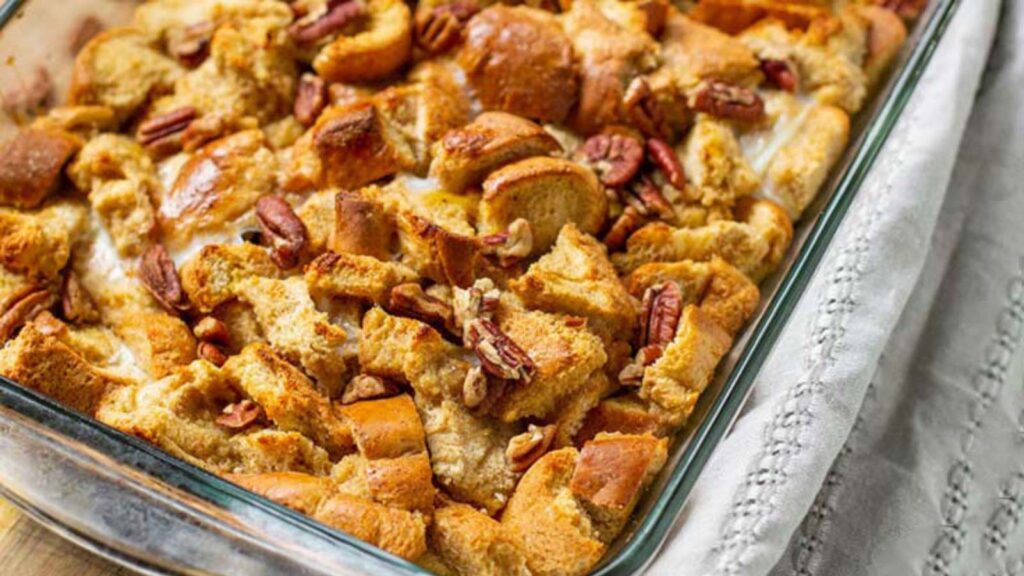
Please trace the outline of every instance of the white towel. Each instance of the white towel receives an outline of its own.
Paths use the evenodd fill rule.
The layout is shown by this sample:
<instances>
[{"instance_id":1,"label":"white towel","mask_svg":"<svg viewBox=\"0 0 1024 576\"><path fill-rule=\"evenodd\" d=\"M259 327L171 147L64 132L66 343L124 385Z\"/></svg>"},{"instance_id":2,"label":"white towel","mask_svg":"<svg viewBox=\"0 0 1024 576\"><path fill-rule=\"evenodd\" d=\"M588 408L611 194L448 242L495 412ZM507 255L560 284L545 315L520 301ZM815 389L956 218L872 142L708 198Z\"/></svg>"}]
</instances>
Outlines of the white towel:
<instances>
[{"instance_id":1,"label":"white towel","mask_svg":"<svg viewBox=\"0 0 1024 576\"><path fill-rule=\"evenodd\" d=\"M1024 392L1016 343L1024 329L1004 319L1017 301L1024 311L1024 116L1024 79L1013 51L1021 46L1021 0L1007 0L1000 39L976 113L970 114L1000 18L999 0L964 0L929 67L765 367L741 417L711 459L650 574L957 574L999 567L999 556L1024 554L1024 527L1015 530L1024 505ZM991 361L1007 367L991 377L975 376ZM972 126L961 147L969 116ZM1014 345L1000 348L1001 337Z\"/></svg>"}]
</instances>

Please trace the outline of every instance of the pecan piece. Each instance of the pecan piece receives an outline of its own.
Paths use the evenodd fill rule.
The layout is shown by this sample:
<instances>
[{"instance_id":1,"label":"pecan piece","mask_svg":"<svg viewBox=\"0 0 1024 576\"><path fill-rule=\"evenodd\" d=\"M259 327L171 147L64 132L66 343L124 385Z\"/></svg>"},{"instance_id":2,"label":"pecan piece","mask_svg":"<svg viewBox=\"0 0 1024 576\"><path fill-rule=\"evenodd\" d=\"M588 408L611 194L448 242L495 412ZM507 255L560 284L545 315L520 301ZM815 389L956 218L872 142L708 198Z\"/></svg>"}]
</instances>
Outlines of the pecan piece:
<instances>
[{"instance_id":1,"label":"pecan piece","mask_svg":"<svg viewBox=\"0 0 1024 576\"><path fill-rule=\"evenodd\" d=\"M461 40L462 32L466 22L479 11L479 7L475 2L468 0L456 0L451 3L435 7L431 10L417 14L415 22L415 36L417 44L427 52L433 54L439 54L452 48Z\"/></svg>"},{"instance_id":2,"label":"pecan piece","mask_svg":"<svg viewBox=\"0 0 1024 576\"><path fill-rule=\"evenodd\" d=\"M393 314L414 318L458 336L459 334L455 327L454 312L452 307L443 301L425 293L422 287L416 283L409 283L396 286L390 290L387 309Z\"/></svg>"},{"instance_id":3,"label":"pecan piece","mask_svg":"<svg viewBox=\"0 0 1024 576\"><path fill-rule=\"evenodd\" d=\"M620 250L625 246L629 236L643 224L643 217L637 209L631 206L627 206L616 220L604 237L603 241L610 251Z\"/></svg>"},{"instance_id":4,"label":"pecan piece","mask_svg":"<svg viewBox=\"0 0 1024 576\"><path fill-rule=\"evenodd\" d=\"M596 171L604 185L610 187L619 187L624 185L632 179L640 169L644 157L643 144L635 138L620 134L599 134L589 138L577 152L578 160L591 167Z\"/></svg>"},{"instance_id":5,"label":"pecan piece","mask_svg":"<svg viewBox=\"0 0 1024 576\"><path fill-rule=\"evenodd\" d=\"M666 115L646 80L639 77L631 81L624 94L622 104L627 118L631 124L647 136L667 139L671 137L672 131L668 124Z\"/></svg>"},{"instance_id":6,"label":"pecan piece","mask_svg":"<svg viewBox=\"0 0 1024 576\"><path fill-rule=\"evenodd\" d=\"M9 305L0 315L0 343L4 342L13 336L14 332L36 316L50 308L56 302L56 297L48 288L36 286L29 286L20 291L9 299Z\"/></svg>"},{"instance_id":7,"label":"pecan piece","mask_svg":"<svg viewBox=\"0 0 1024 576\"><path fill-rule=\"evenodd\" d=\"M69 270L66 274L61 289L61 311L65 319L73 323L80 324L96 322L100 319L98 311L94 302L81 284L76 274Z\"/></svg>"},{"instance_id":8,"label":"pecan piece","mask_svg":"<svg viewBox=\"0 0 1024 576\"><path fill-rule=\"evenodd\" d=\"M397 395L400 391L397 385L389 380L376 376L364 374L360 374L352 378L346 387L341 399L341 403L346 405L365 400L389 397Z\"/></svg>"},{"instance_id":9,"label":"pecan piece","mask_svg":"<svg viewBox=\"0 0 1024 576\"><path fill-rule=\"evenodd\" d=\"M227 405L223 410L221 415L216 419L216 423L221 426L233 430L240 430L245 428L263 417L263 409L257 404L251 400L245 398L245 400Z\"/></svg>"},{"instance_id":10,"label":"pecan piece","mask_svg":"<svg viewBox=\"0 0 1024 576\"><path fill-rule=\"evenodd\" d=\"M657 361L662 355L664 350L663 346L657 345L649 345L639 349L634 359L619 372L619 380L622 385L631 386L641 386L646 367Z\"/></svg>"},{"instance_id":11,"label":"pecan piece","mask_svg":"<svg viewBox=\"0 0 1024 576\"><path fill-rule=\"evenodd\" d=\"M197 354L198 358L205 360L218 367L222 367L227 361L227 356L219 346L213 343L204 341L199 343L197 347Z\"/></svg>"},{"instance_id":12,"label":"pecan piece","mask_svg":"<svg viewBox=\"0 0 1024 576\"><path fill-rule=\"evenodd\" d=\"M471 320L465 327L467 345L473 349L484 371L492 376L506 380L527 382L531 380L536 370L536 366L530 356L502 331L494 322L481 318Z\"/></svg>"},{"instance_id":13,"label":"pecan piece","mask_svg":"<svg viewBox=\"0 0 1024 576\"><path fill-rule=\"evenodd\" d=\"M167 52L173 57L186 66L195 68L208 57L209 49L216 27L215 23L208 21L202 21L183 28L173 29L168 33L167 44Z\"/></svg>"},{"instance_id":14,"label":"pecan piece","mask_svg":"<svg viewBox=\"0 0 1024 576\"><path fill-rule=\"evenodd\" d=\"M298 87L293 112L297 121L304 126L308 127L313 125L327 104L327 91L325 81L317 75L307 73L302 75Z\"/></svg>"},{"instance_id":15,"label":"pecan piece","mask_svg":"<svg viewBox=\"0 0 1024 576\"><path fill-rule=\"evenodd\" d=\"M235 122L224 113L211 113L198 118L193 121L181 132L179 140L182 149L187 152L193 152L206 144L231 132L236 128Z\"/></svg>"},{"instance_id":16,"label":"pecan piece","mask_svg":"<svg viewBox=\"0 0 1024 576\"><path fill-rule=\"evenodd\" d=\"M527 431L512 438L509 443L505 453L513 472L524 472L535 462L541 458L551 447L558 427L552 424L541 427L530 423Z\"/></svg>"},{"instance_id":17,"label":"pecan piece","mask_svg":"<svg viewBox=\"0 0 1024 576\"><path fill-rule=\"evenodd\" d=\"M490 320L499 303L500 293L490 278L480 278L470 288L455 288L452 299L454 315L456 325L465 328L469 322L478 318L482 318Z\"/></svg>"},{"instance_id":18,"label":"pecan piece","mask_svg":"<svg viewBox=\"0 0 1024 576\"><path fill-rule=\"evenodd\" d=\"M485 374L481 367L475 366L468 371L464 381L462 390L463 402L466 407L471 409L476 408L482 405L486 399L488 391L488 382Z\"/></svg>"},{"instance_id":19,"label":"pecan piece","mask_svg":"<svg viewBox=\"0 0 1024 576\"><path fill-rule=\"evenodd\" d=\"M796 70L792 63L784 59L762 59L760 62L760 67L769 83L782 90L792 93L796 91L799 85L799 81Z\"/></svg>"},{"instance_id":20,"label":"pecan piece","mask_svg":"<svg viewBox=\"0 0 1024 576\"><path fill-rule=\"evenodd\" d=\"M675 337L682 312L682 291L675 282L665 282L648 288L643 295L638 344L639 349L650 345L662 347L668 345Z\"/></svg>"},{"instance_id":21,"label":"pecan piece","mask_svg":"<svg viewBox=\"0 0 1024 576\"><path fill-rule=\"evenodd\" d=\"M193 334L201 341L224 345L228 343L230 339L230 333L226 325L220 320L211 316L207 316L198 321L193 328Z\"/></svg>"},{"instance_id":22,"label":"pecan piece","mask_svg":"<svg viewBox=\"0 0 1024 576\"><path fill-rule=\"evenodd\" d=\"M329 1L327 11L322 15L314 19L303 18L292 25L289 31L295 41L300 44L313 44L340 31L363 16L367 12L364 3L357 0Z\"/></svg>"},{"instance_id":23,"label":"pecan piece","mask_svg":"<svg viewBox=\"0 0 1024 576\"><path fill-rule=\"evenodd\" d=\"M673 207L660 190L647 176L643 176L628 189L619 189L620 200L629 207L634 208L640 216L648 217L653 216L666 219L672 218L674 212Z\"/></svg>"},{"instance_id":24,"label":"pecan piece","mask_svg":"<svg viewBox=\"0 0 1024 576\"><path fill-rule=\"evenodd\" d=\"M651 161L664 175L667 181L674 187L679 190L683 190L685 186L685 175L678 156L671 146L664 141L656 138L652 138L647 141L647 152Z\"/></svg>"},{"instance_id":25,"label":"pecan piece","mask_svg":"<svg viewBox=\"0 0 1024 576\"><path fill-rule=\"evenodd\" d=\"M263 243L271 248L271 259L281 268L286 270L295 267L299 262L300 254L307 241L307 232L304 225L287 201L278 196L269 195L261 198L256 205L256 214L261 230Z\"/></svg>"},{"instance_id":26,"label":"pecan piece","mask_svg":"<svg viewBox=\"0 0 1024 576\"><path fill-rule=\"evenodd\" d=\"M533 235L532 228L529 222L522 218L518 218L510 224L506 232L481 237L482 250L484 254L496 256L501 266L507 268L516 265L528 256L533 248Z\"/></svg>"},{"instance_id":27,"label":"pecan piece","mask_svg":"<svg viewBox=\"0 0 1024 576\"><path fill-rule=\"evenodd\" d=\"M154 297L159 302L169 311L174 312L186 311L190 306L180 281L175 265L162 245L156 244L147 249L141 258L139 269L140 278L143 284Z\"/></svg>"},{"instance_id":28,"label":"pecan piece","mask_svg":"<svg viewBox=\"0 0 1024 576\"><path fill-rule=\"evenodd\" d=\"M702 83L698 88L693 100L693 108L701 112L707 113L717 117L748 122L756 122L763 118L765 112L763 99L751 89L715 80L710 80Z\"/></svg>"},{"instance_id":29,"label":"pecan piece","mask_svg":"<svg viewBox=\"0 0 1024 576\"><path fill-rule=\"evenodd\" d=\"M139 125L136 136L140 144L160 153L171 153L181 148L181 135L197 117L197 112L195 108L190 106L184 106L145 120Z\"/></svg>"}]
</instances>

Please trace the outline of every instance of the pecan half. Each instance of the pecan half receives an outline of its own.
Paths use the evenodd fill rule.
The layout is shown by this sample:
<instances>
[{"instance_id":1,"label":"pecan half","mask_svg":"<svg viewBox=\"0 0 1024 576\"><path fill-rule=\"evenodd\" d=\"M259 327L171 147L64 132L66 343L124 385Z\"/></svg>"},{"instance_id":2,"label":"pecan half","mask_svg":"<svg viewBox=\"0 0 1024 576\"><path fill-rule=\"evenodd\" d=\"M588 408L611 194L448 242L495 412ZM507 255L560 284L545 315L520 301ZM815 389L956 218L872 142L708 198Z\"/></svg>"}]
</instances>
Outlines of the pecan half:
<instances>
[{"instance_id":1,"label":"pecan half","mask_svg":"<svg viewBox=\"0 0 1024 576\"><path fill-rule=\"evenodd\" d=\"M327 89L324 80L316 75L307 73L302 75L298 87L293 111L297 121L304 126L308 127L313 125L327 104Z\"/></svg>"},{"instance_id":2,"label":"pecan half","mask_svg":"<svg viewBox=\"0 0 1024 576\"><path fill-rule=\"evenodd\" d=\"M518 218L509 225L507 232L489 235L481 238L482 250L484 254L496 256L501 266L507 268L516 265L528 256L533 248L533 235L532 228L529 222L522 218Z\"/></svg>"},{"instance_id":3,"label":"pecan half","mask_svg":"<svg viewBox=\"0 0 1024 576\"><path fill-rule=\"evenodd\" d=\"M644 158L643 144L635 138L620 134L599 134L589 138L581 147L577 153L578 160L594 169L598 174L602 183L609 187L620 187L629 182L639 170Z\"/></svg>"},{"instance_id":4,"label":"pecan half","mask_svg":"<svg viewBox=\"0 0 1024 576\"><path fill-rule=\"evenodd\" d=\"M180 281L175 265L162 245L156 244L147 249L141 258L139 269L139 275L143 284L154 297L159 302L168 310L172 312L180 312L189 309L189 303Z\"/></svg>"},{"instance_id":5,"label":"pecan half","mask_svg":"<svg viewBox=\"0 0 1024 576\"><path fill-rule=\"evenodd\" d=\"M641 217L657 217L667 219L671 218L674 213L673 207L660 190L647 176L643 176L632 184L628 189L618 189L620 200L629 207L634 208Z\"/></svg>"},{"instance_id":6,"label":"pecan half","mask_svg":"<svg viewBox=\"0 0 1024 576\"><path fill-rule=\"evenodd\" d=\"M80 324L96 322L100 319L95 303L81 284L76 274L69 270L66 274L61 289L61 311L65 319L73 323Z\"/></svg>"},{"instance_id":7,"label":"pecan half","mask_svg":"<svg viewBox=\"0 0 1024 576\"><path fill-rule=\"evenodd\" d=\"M247 399L238 402L230 404L223 409L222 414L216 419L216 423L221 426L233 430L240 430L259 420L263 417L263 411L261 407L251 400Z\"/></svg>"},{"instance_id":8,"label":"pecan half","mask_svg":"<svg viewBox=\"0 0 1024 576\"><path fill-rule=\"evenodd\" d=\"M206 144L232 131L233 121L224 113L211 113L193 120L180 134L179 141L182 149L187 152L191 152L197 150Z\"/></svg>"},{"instance_id":9,"label":"pecan half","mask_svg":"<svg viewBox=\"0 0 1024 576\"><path fill-rule=\"evenodd\" d=\"M644 78L639 77L632 80L624 93L622 104L626 117L630 123L644 134L648 136L670 139L672 131L668 125L666 116L648 83Z\"/></svg>"},{"instance_id":10,"label":"pecan half","mask_svg":"<svg viewBox=\"0 0 1024 576\"><path fill-rule=\"evenodd\" d=\"M421 286L416 283L408 283L393 287L389 294L387 309L393 314L414 318L457 336L461 336L456 328L453 307L441 300L426 294Z\"/></svg>"},{"instance_id":11,"label":"pecan half","mask_svg":"<svg viewBox=\"0 0 1024 576\"><path fill-rule=\"evenodd\" d=\"M197 112L195 108L190 106L184 106L148 119L139 124L136 136L140 144L158 152L165 153L173 152L181 148L181 135L197 117Z\"/></svg>"},{"instance_id":12,"label":"pecan half","mask_svg":"<svg viewBox=\"0 0 1024 576\"><path fill-rule=\"evenodd\" d=\"M558 427L552 424L541 427L530 423L527 431L512 438L509 443L505 453L513 472L524 472L535 462L541 458L551 447Z\"/></svg>"},{"instance_id":13,"label":"pecan half","mask_svg":"<svg viewBox=\"0 0 1024 576\"><path fill-rule=\"evenodd\" d=\"M230 332L225 323L211 315L203 318L193 326L193 333L200 341L224 345L228 343L230 339Z\"/></svg>"},{"instance_id":14,"label":"pecan half","mask_svg":"<svg viewBox=\"0 0 1024 576\"><path fill-rule=\"evenodd\" d=\"M198 358L205 360L218 367L222 367L227 361L227 356L219 346L213 343L204 341L199 343L197 347L197 354Z\"/></svg>"},{"instance_id":15,"label":"pecan half","mask_svg":"<svg viewBox=\"0 0 1024 576\"><path fill-rule=\"evenodd\" d=\"M397 395L400 391L397 385L389 380L376 376L364 374L360 374L352 378L345 389L341 399L341 403L346 405L365 400L381 398Z\"/></svg>"},{"instance_id":16,"label":"pecan half","mask_svg":"<svg viewBox=\"0 0 1024 576\"><path fill-rule=\"evenodd\" d=\"M652 138L647 141L647 153L651 161L664 175L667 181L674 187L679 190L685 189L685 175L680 161L676 153L671 146L664 141L656 138Z\"/></svg>"},{"instance_id":17,"label":"pecan half","mask_svg":"<svg viewBox=\"0 0 1024 576\"><path fill-rule=\"evenodd\" d=\"M603 241L610 251L616 251L621 249L625 246L629 236L643 224L643 218L639 211L631 206L627 206L613 224L604 237Z\"/></svg>"},{"instance_id":18,"label":"pecan half","mask_svg":"<svg viewBox=\"0 0 1024 576\"><path fill-rule=\"evenodd\" d=\"M435 7L428 11L421 11L417 16L415 22L415 36L417 44L427 52L433 54L439 54L452 48L460 41L465 23L480 10L476 2L469 0L456 0L451 3Z\"/></svg>"},{"instance_id":19,"label":"pecan half","mask_svg":"<svg viewBox=\"0 0 1024 576\"><path fill-rule=\"evenodd\" d=\"M356 0L348 0L338 1L328 1L328 9L324 14L314 19L303 18L292 25L289 31L295 41L300 44L313 44L340 31L350 24L356 21L366 13L366 8L363 2Z\"/></svg>"},{"instance_id":20,"label":"pecan half","mask_svg":"<svg viewBox=\"0 0 1024 576\"><path fill-rule=\"evenodd\" d=\"M780 89L794 94L799 85L799 81L796 70L792 63L784 59L762 59L760 62L760 67L769 83Z\"/></svg>"},{"instance_id":21,"label":"pecan half","mask_svg":"<svg viewBox=\"0 0 1024 576\"><path fill-rule=\"evenodd\" d=\"M488 382L485 374L481 367L475 366L468 371L464 381L462 390L463 402L465 406L471 409L476 408L482 405L487 397L488 389Z\"/></svg>"},{"instance_id":22,"label":"pecan half","mask_svg":"<svg viewBox=\"0 0 1024 576\"><path fill-rule=\"evenodd\" d=\"M693 101L693 108L701 112L707 113L717 117L748 122L756 122L763 118L765 113L763 100L751 89L715 80L710 80L702 83L698 88Z\"/></svg>"},{"instance_id":23,"label":"pecan half","mask_svg":"<svg viewBox=\"0 0 1024 576\"><path fill-rule=\"evenodd\" d=\"M675 336L682 312L682 291L675 282L665 282L648 288L643 295L638 347L655 346L663 347L671 343Z\"/></svg>"},{"instance_id":24,"label":"pecan half","mask_svg":"<svg viewBox=\"0 0 1024 576\"><path fill-rule=\"evenodd\" d=\"M56 296L46 287L30 286L23 289L8 299L9 304L0 316L0 343L7 341L20 328L37 315L49 309L56 302Z\"/></svg>"},{"instance_id":25,"label":"pecan half","mask_svg":"<svg viewBox=\"0 0 1024 576\"><path fill-rule=\"evenodd\" d=\"M466 338L466 344L473 349L481 363L483 370L492 376L506 380L527 382L531 380L536 370L536 366L530 356L502 331L494 322L481 318L469 321L465 328Z\"/></svg>"},{"instance_id":26,"label":"pecan half","mask_svg":"<svg viewBox=\"0 0 1024 576\"><path fill-rule=\"evenodd\" d=\"M465 339L465 327L473 320L480 318L490 320L499 303L500 293L490 278L480 278L470 288L455 288L452 297L455 322L457 326L463 327Z\"/></svg>"},{"instance_id":27,"label":"pecan half","mask_svg":"<svg viewBox=\"0 0 1024 576\"><path fill-rule=\"evenodd\" d=\"M271 257L277 266L285 270L295 267L299 262L300 254L307 241L307 230L292 208L283 198L273 195L268 195L260 198L256 205L256 215L261 229L263 243L271 248Z\"/></svg>"},{"instance_id":28,"label":"pecan half","mask_svg":"<svg viewBox=\"0 0 1024 576\"><path fill-rule=\"evenodd\" d=\"M209 49L216 27L215 23L210 21L202 21L183 28L173 29L168 33L167 44L167 52L181 63L189 67L196 67L206 59L209 53Z\"/></svg>"}]
</instances>

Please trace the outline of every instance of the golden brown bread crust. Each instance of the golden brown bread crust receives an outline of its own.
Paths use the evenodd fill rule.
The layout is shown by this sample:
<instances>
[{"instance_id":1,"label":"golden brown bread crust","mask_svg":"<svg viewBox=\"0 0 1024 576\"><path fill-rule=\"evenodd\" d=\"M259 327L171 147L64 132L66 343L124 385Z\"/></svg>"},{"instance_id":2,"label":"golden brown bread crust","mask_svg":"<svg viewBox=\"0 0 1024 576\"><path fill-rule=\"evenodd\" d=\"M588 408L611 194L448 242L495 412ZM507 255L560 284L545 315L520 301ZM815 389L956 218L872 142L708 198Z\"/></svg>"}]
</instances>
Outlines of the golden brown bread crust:
<instances>
[{"instance_id":1,"label":"golden brown bread crust","mask_svg":"<svg viewBox=\"0 0 1024 576\"><path fill-rule=\"evenodd\" d=\"M600 434L595 438L585 443L582 449L570 483L570 488L575 495L588 501L596 506L621 510L631 506L636 500L652 466L659 468L658 457L664 462L666 441L650 436L629 436L618 434Z\"/></svg>"},{"instance_id":2,"label":"golden brown bread crust","mask_svg":"<svg viewBox=\"0 0 1024 576\"><path fill-rule=\"evenodd\" d=\"M273 472L269 473L255 473L227 474L223 477L229 481L278 503L308 515L312 515L330 492L329 480L325 478L297 472Z\"/></svg>"},{"instance_id":3,"label":"golden brown bread crust","mask_svg":"<svg viewBox=\"0 0 1024 576\"><path fill-rule=\"evenodd\" d=\"M0 208L0 265L12 272L23 274L31 279L46 282L58 278L69 259L73 245L84 234L88 216L85 207L72 201L62 200L53 203L37 211L27 212Z\"/></svg>"},{"instance_id":4,"label":"golden brown bread crust","mask_svg":"<svg viewBox=\"0 0 1024 576\"><path fill-rule=\"evenodd\" d=\"M466 40L458 55L458 61L465 70L467 79L483 106L489 110L499 110L540 121L560 122L566 118L578 97L577 73L571 44L551 14L541 10L524 6L510 7L498 4L485 9L470 20L466 30Z\"/></svg>"},{"instance_id":5,"label":"golden brown bread crust","mask_svg":"<svg viewBox=\"0 0 1024 576\"><path fill-rule=\"evenodd\" d=\"M405 559L414 560L426 552L426 520L418 513L392 508L376 503L343 494L337 494L324 501L313 515L315 519Z\"/></svg>"},{"instance_id":6,"label":"golden brown bread crust","mask_svg":"<svg viewBox=\"0 0 1024 576\"><path fill-rule=\"evenodd\" d=\"M395 230L379 202L357 193L343 191L336 194L334 207L335 219L335 226L331 234L328 245L329 249L337 253L348 253L359 255L371 256L379 260L385 260L390 256Z\"/></svg>"},{"instance_id":7,"label":"golden brown bread crust","mask_svg":"<svg viewBox=\"0 0 1024 576\"><path fill-rule=\"evenodd\" d=\"M28 209L37 207L51 194L55 191L60 181L62 169L67 162L81 147L81 142L71 134L56 130L22 129L15 136L4 142L0 151L0 206L10 206L21 209Z\"/></svg>"},{"instance_id":8,"label":"golden brown bread crust","mask_svg":"<svg viewBox=\"0 0 1024 576\"><path fill-rule=\"evenodd\" d=\"M658 436L663 436L666 432L666 422L651 410L647 403L641 400L634 393L624 395L606 399L602 401L592 410L587 415L582 425L575 436L575 443L580 446L603 432L616 432L626 434L642 435L649 433Z\"/></svg>"},{"instance_id":9,"label":"golden brown bread crust","mask_svg":"<svg viewBox=\"0 0 1024 576\"><path fill-rule=\"evenodd\" d=\"M181 267L181 285L192 303L202 312L209 312L220 305L236 300L239 282L252 277L264 277L275 278L280 275L280 270L274 264L265 250L248 243L234 245L214 244L205 246Z\"/></svg>"},{"instance_id":10,"label":"golden brown bread crust","mask_svg":"<svg viewBox=\"0 0 1024 576\"><path fill-rule=\"evenodd\" d=\"M322 77L335 82L363 82L385 78L403 65L410 56L412 43L412 26L411 11L402 0L370 0L366 3L367 13L365 27L353 36L341 35L321 50L314 59L313 66Z\"/></svg>"},{"instance_id":11,"label":"golden brown bread crust","mask_svg":"<svg viewBox=\"0 0 1024 576\"><path fill-rule=\"evenodd\" d=\"M434 513L434 520L429 532L430 549L437 553L447 566L460 576L525 576L529 574L523 552L499 522L467 505L454 502L446 502Z\"/></svg>"},{"instance_id":12,"label":"golden brown bread crust","mask_svg":"<svg viewBox=\"0 0 1024 576\"><path fill-rule=\"evenodd\" d=\"M306 267L305 278L312 296L347 297L368 301L378 304L384 304L391 289L398 285L418 280L418 276L412 270L400 263L388 261L382 261L372 257L348 253L325 252Z\"/></svg>"},{"instance_id":13,"label":"golden brown bread crust","mask_svg":"<svg viewBox=\"0 0 1024 576\"><path fill-rule=\"evenodd\" d=\"M383 458L396 458L412 453L419 453L425 451L425 439L422 422L409 395L401 395L392 398L360 402L340 408L340 413L351 429L360 453L365 457L371 460Z\"/></svg>"}]
</instances>

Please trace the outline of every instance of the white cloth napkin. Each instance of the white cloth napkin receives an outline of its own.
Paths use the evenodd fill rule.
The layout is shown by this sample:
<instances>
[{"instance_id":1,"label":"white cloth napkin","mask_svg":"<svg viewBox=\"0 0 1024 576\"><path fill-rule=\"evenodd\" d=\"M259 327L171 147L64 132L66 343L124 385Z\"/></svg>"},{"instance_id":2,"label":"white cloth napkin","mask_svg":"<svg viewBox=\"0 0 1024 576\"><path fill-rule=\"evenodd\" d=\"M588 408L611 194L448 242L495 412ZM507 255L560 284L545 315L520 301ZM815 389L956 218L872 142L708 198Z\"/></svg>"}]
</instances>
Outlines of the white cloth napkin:
<instances>
[{"instance_id":1,"label":"white cloth napkin","mask_svg":"<svg viewBox=\"0 0 1024 576\"><path fill-rule=\"evenodd\" d=\"M1024 527L1016 528L1024 508L1024 390L1017 344L1024 330L1024 85L1019 52L1024 21L1020 0L1007 0L999 42L973 117L971 111L1000 17L999 0L964 0L929 67L758 380L748 405L705 469L667 543L648 573L677 575L792 574L955 574L1002 567L1001 559L1024 552Z\"/></svg>"}]
</instances>

